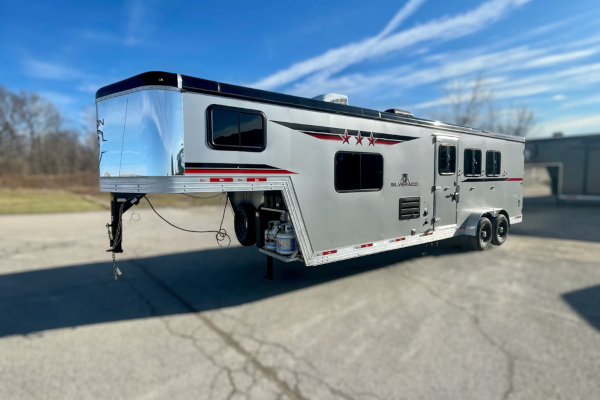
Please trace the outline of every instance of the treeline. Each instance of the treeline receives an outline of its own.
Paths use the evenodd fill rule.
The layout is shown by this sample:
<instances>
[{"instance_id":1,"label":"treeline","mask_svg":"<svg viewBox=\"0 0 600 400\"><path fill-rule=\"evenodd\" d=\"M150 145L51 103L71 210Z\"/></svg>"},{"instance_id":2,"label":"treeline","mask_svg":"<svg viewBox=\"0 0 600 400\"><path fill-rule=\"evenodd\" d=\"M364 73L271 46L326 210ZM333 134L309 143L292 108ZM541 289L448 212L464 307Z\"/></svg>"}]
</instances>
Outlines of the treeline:
<instances>
[{"instance_id":1,"label":"treeline","mask_svg":"<svg viewBox=\"0 0 600 400\"><path fill-rule=\"evenodd\" d=\"M64 128L63 120L57 108L49 101L44 99L37 94L24 92L16 93L0 86L0 175L8 175L72 174L76 172L97 171L98 165L98 146L96 134L85 128Z\"/></svg>"}]
</instances>

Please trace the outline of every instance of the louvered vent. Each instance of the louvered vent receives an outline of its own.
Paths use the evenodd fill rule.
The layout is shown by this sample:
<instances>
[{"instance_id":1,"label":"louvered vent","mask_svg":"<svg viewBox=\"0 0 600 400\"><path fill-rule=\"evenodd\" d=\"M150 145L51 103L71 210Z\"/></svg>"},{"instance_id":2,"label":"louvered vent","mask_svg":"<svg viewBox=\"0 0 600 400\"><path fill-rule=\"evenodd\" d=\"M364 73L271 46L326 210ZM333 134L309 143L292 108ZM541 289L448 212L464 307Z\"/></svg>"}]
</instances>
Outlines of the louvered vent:
<instances>
[{"instance_id":1,"label":"louvered vent","mask_svg":"<svg viewBox=\"0 0 600 400\"><path fill-rule=\"evenodd\" d=\"M407 198L399 198L399 220L408 220L412 219L419 218L420 214L420 197L411 197Z\"/></svg>"}]
</instances>

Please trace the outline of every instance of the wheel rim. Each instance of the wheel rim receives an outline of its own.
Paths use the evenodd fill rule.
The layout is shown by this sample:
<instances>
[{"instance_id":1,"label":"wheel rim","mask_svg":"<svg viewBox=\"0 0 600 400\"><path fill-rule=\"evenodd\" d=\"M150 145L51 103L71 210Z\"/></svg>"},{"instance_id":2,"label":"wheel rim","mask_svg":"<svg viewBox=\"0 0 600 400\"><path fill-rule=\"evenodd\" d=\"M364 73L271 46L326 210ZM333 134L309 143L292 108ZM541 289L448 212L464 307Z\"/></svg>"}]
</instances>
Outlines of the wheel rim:
<instances>
[{"instance_id":1,"label":"wheel rim","mask_svg":"<svg viewBox=\"0 0 600 400\"><path fill-rule=\"evenodd\" d=\"M502 241L505 239L508 233L508 226L507 221L503 220L502 222L501 220L497 227L497 232L496 232L498 239L500 239Z\"/></svg>"},{"instance_id":2,"label":"wheel rim","mask_svg":"<svg viewBox=\"0 0 600 400\"><path fill-rule=\"evenodd\" d=\"M485 225L480 229L479 238L480 242L482 245L486 245L490 240L492 231L491 226L487 225Z\"/></svg>"}]
</instances>

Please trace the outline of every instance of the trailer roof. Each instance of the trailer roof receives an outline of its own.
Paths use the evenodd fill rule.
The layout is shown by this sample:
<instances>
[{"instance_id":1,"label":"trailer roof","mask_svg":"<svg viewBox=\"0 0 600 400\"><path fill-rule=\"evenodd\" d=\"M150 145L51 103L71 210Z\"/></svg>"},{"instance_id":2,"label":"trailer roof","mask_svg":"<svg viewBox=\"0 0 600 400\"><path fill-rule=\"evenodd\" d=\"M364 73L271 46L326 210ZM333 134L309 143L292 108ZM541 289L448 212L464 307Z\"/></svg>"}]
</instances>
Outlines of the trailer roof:
<instances>
[{"instance_id":1,"label":"trailer roof","mask_svg":"<svg viewBox=\"0 0 600 400\"><path fill-rule=\"evenodd\" d=\"M418 118L412 116L379 111L284 94L222 83L173 73L153 71L140 74L101 88L96 93L96 102L100 101L107 97L123 92L148 87L166 87L177 88L183 91L189 91L207 93L215 95L249 100L292 107L347 115L417 126L432 128L437 130L457 132L497 138L513 141L524 142L524 138L494 133L456 125Z\"/></svg>"}]
</instances>

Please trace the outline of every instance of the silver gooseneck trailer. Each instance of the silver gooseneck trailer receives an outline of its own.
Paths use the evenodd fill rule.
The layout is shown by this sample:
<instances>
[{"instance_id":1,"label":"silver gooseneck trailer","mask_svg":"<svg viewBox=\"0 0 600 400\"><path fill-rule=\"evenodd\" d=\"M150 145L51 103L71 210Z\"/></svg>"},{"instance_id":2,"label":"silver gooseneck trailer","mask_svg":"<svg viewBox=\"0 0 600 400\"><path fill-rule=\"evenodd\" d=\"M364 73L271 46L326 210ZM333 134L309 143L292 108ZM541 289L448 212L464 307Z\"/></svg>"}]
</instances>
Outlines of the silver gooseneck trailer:
<instances>
[{"instance_id":1,"label":"silver gooseneck trailer","mask_svg":"<svg viewBox=\"0 0 600 400\"><path fill-rule=\"evenodd\" d=\"M181 193L226 192L235 212L236 237L244 245L256 245L261 252L284 261L301 261L310 266L436 241L460 235L468 235L474 248L484 251L491 244L500 245L506 240L510 226L522 220L522 185L524 165L524 139L417 118L401 110L377 111L349 106L335 96L326 101L297 97L210 81L172 73L148 72L102 88L96 94L98 132L100 144L100 189L112 193L111 252L121 252L121 215L147 193Z\"/></svg>"}]
</instances>

